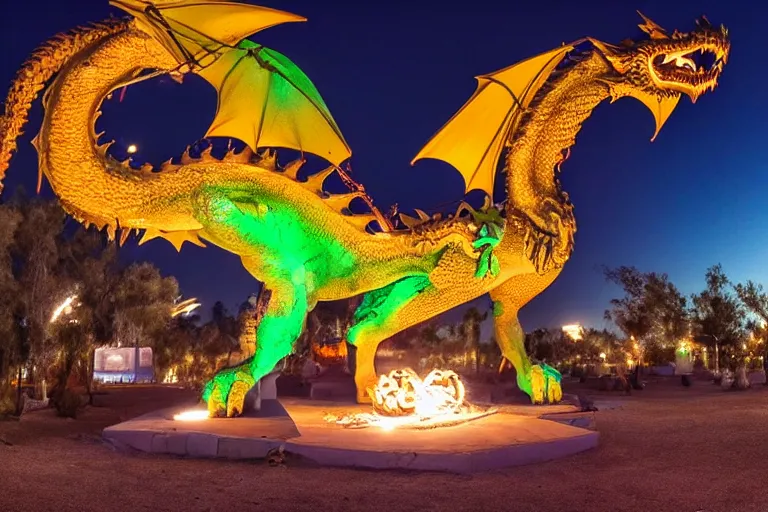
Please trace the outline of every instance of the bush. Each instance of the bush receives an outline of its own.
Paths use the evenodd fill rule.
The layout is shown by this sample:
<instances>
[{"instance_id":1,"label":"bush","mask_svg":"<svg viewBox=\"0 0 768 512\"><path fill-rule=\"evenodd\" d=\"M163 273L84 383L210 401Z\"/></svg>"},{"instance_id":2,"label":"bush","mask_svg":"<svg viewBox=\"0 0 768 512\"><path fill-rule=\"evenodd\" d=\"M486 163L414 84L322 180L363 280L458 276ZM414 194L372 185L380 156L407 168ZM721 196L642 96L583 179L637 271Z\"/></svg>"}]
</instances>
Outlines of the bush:
<instances>
[{"instance_id":1,"label":"bush","mask_svg":"<svg viewBox=\"0 0 768 512\"><path fill-rule=\"evenodd\" d=\"M81 396L68 389L64 389L63 391L57 394L56 398L52 400L58 416L68 418L76 418L77 414L83 403Z\"/></svg>"},{"instance_id":2,"label":"bush","mask_svg":"<svg viewBox=\"0 0 768 512\"><path fill-rule=\"evenodd\" d=\"M16 394L14 389L9 386L0 386L0 416L9 415L15 414L16 410Z\"/></svg>"}]
</instances>

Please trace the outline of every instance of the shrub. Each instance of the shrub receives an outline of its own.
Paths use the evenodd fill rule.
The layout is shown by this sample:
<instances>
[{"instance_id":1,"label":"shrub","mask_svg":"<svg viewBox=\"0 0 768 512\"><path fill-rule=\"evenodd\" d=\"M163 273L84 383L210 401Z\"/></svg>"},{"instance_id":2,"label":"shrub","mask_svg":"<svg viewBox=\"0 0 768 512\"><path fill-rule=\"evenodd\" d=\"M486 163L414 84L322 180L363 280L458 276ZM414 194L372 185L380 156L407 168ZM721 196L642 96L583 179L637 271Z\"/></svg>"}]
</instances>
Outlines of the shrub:
<instances>
[{"instance_id":1,"label":"shrub","mask_svg":"<svg viewBox=\"0 0 768 512\"><path fill-rule=\"evenodd\" d=\"M9 415L15 414L16 410L16 394L13 388L9 386L0 386L0 416Z\"/></svg>"}]
</instances>

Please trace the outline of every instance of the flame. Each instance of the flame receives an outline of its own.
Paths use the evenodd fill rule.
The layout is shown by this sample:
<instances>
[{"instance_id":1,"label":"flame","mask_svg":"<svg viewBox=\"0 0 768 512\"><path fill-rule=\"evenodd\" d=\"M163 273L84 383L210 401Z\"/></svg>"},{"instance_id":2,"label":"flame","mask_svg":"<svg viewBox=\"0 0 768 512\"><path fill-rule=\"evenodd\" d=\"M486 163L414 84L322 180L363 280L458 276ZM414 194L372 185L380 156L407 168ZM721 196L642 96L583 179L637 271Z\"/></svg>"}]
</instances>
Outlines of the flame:
<instances>
[{"instance_id":1,"label":"flame","mask_svg":"<svg viewBox=\"0 0 768 512\"><path fill-rule=\"evenodd\" d=\"M346 360L347 356L347 349L346 342L342 341L337 343L319 344L315 344L313 350L317 361L322 364L331 364L340 362Z\"/></svg>"},{"instance_id":2,"label":"flame","mask_svg":"<svg viewBox=\"0 0 768 512\"><path fill-rule=\"evenodd\" d=\"M201 421L209 418L209 414L207 410L190 410L174 415L173 418L176 421Z\"/></svg>"},{"instance_id":3,"label":"flame","mask_svg":"<svg viewBox=\"0 0 768 512\"><path fill-rule=\"evenodd\" d=\"M377 384L373 389L368 388L368 394L372 398L374 411L382 416L402 416L414 414L421 416L431 416L457 411L465 401L465 389L458 376L455 372L448 370L434 370L422 381L413 369L407 368L400 370L393 370L387 375L381 375Z\"/></svg>"},{"instance_id":4,"label":"flame","mask_svg":"<svg viewBox=\"0 0 768 512\"><path fill-rule=\"evenodd\" d=\"M466 393L464 385L454 371L435 369L422 380L414 370L407 368L392 371L386 375L381 375L376 386L367 390L372 400L373 413L350 414L342 416L327 415L325 420L347 427L359 427L376 426L385 430L392 430L399 427L418 428L428 428L451 425L479 418L496 412L496 409L481 410L465 401Z\"/></svg>"}]
</instances>

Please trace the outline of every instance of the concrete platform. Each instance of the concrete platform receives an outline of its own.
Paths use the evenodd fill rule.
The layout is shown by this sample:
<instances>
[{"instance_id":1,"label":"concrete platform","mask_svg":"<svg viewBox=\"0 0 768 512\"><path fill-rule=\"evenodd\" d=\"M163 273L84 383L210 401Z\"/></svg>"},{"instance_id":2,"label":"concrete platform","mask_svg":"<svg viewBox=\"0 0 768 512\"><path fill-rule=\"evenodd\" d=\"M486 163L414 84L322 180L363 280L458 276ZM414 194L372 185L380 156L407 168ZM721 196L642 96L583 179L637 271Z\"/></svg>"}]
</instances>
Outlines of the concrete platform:
<instances>
[{"instance_id":1,"label":"concrete platform","mask_svg":"<svg viewBox=\"0 0 768 512\"><path fill-rule=\"evenodd\" d=\"M179 409L159 411L104 429L103 437L117 447L128 447L149 453L232 459L264 459L272 449L282 448L285 452L303 457L321 465L382 469L403 469L468 473L547 461L571 455L597 446L599 433L575 426L574 418L581 416L567 408L528 407L540 410L540 418L530 412L526 415L503 412L460 425L429 430L399 430L385 431L377 428L347 429L328 423L323 419L326 414L367 411L368 407L355 404L321 403L296 399L280 401L264 400L260 413L235 419L211 419L187 422L174 421L172 417ZM592 427L595 415L583 415Z\"/></svg>"}]
</instances>

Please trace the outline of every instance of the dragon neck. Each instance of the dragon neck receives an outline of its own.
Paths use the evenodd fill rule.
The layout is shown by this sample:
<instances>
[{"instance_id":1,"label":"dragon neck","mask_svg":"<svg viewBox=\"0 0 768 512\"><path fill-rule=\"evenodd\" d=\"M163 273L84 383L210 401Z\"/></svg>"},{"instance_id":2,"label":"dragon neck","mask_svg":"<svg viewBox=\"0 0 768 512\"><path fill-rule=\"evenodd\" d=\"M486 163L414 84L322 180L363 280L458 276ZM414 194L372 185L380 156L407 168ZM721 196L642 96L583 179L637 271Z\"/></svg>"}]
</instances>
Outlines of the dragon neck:
<instances>
[{"instance_id":1,"label":"dragon neck","mask_svg":"<svg viewBox=\"0 0 768 512\"><path fill-rule=\"evenodd\" d=\"M597 54L591 52L581 57L580 61L563 70L554 72L550 79L537 94L517 129L512 135L505 163L506 185L508 197L508 207L526 213L535 212L541 201L549 198L568 205L567 195L560 189L560 183L555 174L559 169L583 124L600 102L609 96L609 87L598 79L609 71L609 65Z\"/></svg>"},{"instance_id":2,"label":"dragon neck","mask_svg":"<svg viewBox=\"0 0 768 512\"><path fill-rule=\"evenodd\" d=\"M609 96L609 87L599 79L609 71L609 66L599 55L590 52L579 57L575 63L553 73L547 82L538 92L511 138L505 164L507 196L506 215L524 236L525 242L524 253L540 275L562 268L573 251L576 222L568 195L562 189L555 173L559 171L560 165L566 158L582 125L599 103ZM502 242L502 252L517 254L520 248L515 244L516 237L506 236Z\"/></svg>"},{"instance_id":3,"label":"dragon neck","mask_svg":"<svg viewBox=\"0 0 768 512\"><path fill-rule=\"evenodd\" d=\"M138 30L132 22L123 22L110 31L102 33L62 63L58 75L46 92L44 98L45 113L40 132L34 142L38 151L40 172L45 174L65 210L86 225L92 223L100 229L105 227L111 238L118 226L138 228L152 226L152 220L142 213L142 206L154 201L162 190L163 173L142 172L130 168L127 162L121 163L106 154L109 144L100 146L94 129L102 101L116 88L136 77L145 69L172 69L175 65L174 58L146 34ZM185 222L181 219L168 219L167 225Z\"/></svg>"}]
</instances>

